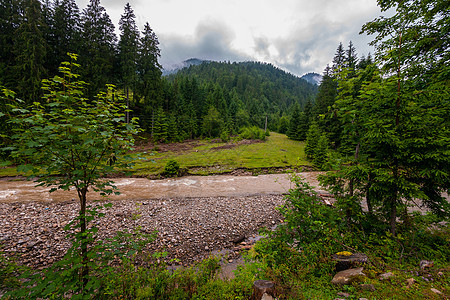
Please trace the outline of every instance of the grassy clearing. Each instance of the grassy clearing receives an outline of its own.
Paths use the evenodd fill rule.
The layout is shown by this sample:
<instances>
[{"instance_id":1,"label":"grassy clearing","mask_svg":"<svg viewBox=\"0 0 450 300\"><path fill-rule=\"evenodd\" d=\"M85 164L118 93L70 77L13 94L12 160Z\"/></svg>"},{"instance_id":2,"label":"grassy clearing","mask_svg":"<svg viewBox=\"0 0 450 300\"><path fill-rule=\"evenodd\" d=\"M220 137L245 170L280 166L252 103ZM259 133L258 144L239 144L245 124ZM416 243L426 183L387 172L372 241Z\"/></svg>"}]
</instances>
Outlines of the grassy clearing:
<instances>
[{"instance_id":1,"label":"grassy clearing","mask_svg":"<svg viewBox=\"0 0 450 300\"><path fill-rule=\"evenodd\" d=\"M239 168L255 170L273 168L294 168L311 165L306 159L304 153L305 142L292 141L285 135L272 132L265 142L251 143L244 143L234 140L227 143L219 142L216 140L204 140L198 141L197 145L187 150L176 150L164 152L152 151L142 151L142 159L137 161L134 167L134 175L143 176L157 176L162 173L166 164L169 160L174 159L178 161L182 169L188 170L189 174L199 175L220 174L229 172ZM0 168L0 177L8 177L20 175L14 167Z\"/></svg>"},{"instance_id":2,"label":"grassy clearing","mask_svg":"<svg viewBox=\"0 0 450 300\"><path fill-rule=\"evenodd\" d=\"M172 151L160 153L144 153L143 159L136 164L135 169L135 174L141 176L156 175L162 172L167 161L174 159L178 161L181 168L188 169L190 174L202 175L226 173L238 168L255 169L310 166L304 155L304 143L287 139L285 135L272 132L265 142L249 144L242 144L236 145L238 141L232 141L228 143L222 143L204 140L199 143L199 145L187 151L182 152ZM221 147L223 149L215 149Z\"/></svg>"}]
</instances>

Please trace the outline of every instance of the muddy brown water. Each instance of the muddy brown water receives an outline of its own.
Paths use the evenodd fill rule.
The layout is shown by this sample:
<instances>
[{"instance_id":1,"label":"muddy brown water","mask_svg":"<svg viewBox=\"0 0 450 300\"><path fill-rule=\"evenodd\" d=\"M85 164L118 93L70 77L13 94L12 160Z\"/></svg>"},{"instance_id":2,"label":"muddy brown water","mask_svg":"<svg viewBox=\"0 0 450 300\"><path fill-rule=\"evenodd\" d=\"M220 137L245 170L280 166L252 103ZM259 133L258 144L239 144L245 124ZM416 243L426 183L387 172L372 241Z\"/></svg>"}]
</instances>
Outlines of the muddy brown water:
<instances>
[{"instance_id":1,"label":"muddy brown water","mask_svg":"<svg viewBox=\"0 0 450 300\"><path fill-rule=\"evenodd\" d=\"M230 196L240 196L272 194L284 194L294 187L289 174L267 174L256 176L236 176L224 175L202 176L190 176L177 178L157 180L151 180L144 178L117 178L113 179L121 194L108 197L112 200L136 200L168 198L210 197ZM0 180L0 202L28 202L32 201L45 202L60 202L76 200L79 198L74 190L68 191L59 190L49 194L49 188L41 187L35 187L36 183L30 181L4 178ZM304 178L312 185L318 187L317 175L321 172L304 172L298 174ZM102 197L97 193L89 193L89 199L99 199Z\"/></svg>"}]
</instances>

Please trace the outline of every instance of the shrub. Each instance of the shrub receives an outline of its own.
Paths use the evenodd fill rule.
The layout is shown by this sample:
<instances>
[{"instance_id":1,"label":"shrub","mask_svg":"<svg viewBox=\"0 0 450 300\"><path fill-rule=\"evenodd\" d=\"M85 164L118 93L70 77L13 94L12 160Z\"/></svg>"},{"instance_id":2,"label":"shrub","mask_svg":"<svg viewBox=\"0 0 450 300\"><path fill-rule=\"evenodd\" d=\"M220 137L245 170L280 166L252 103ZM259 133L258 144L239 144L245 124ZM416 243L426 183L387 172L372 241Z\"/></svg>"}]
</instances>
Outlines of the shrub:
<instances>
[{"instance_id":1,"label":"shrub","mask_svg":"<svg viewBox=\"0 0 450 300\"><path fill-rule=\"evenodd\" d=\"M245 127L241 129L241 131L240 136L244 139L251 139L255 140L258 139L264 141L266 140L266 135L265 131L255 126L251 126L253 127Z\"/></svg>"},{"instance_id":2,"label":"shrub","mask_svg":"<svg viewBox=\"0 0 450 300\"><path fill-rule=\"evenodd\" d=\"M179 163L176 160L172 159L166 163L164 170L164 174L167 176L172 177L178 175L180 167Z\"/></svg>"}]
</instances>

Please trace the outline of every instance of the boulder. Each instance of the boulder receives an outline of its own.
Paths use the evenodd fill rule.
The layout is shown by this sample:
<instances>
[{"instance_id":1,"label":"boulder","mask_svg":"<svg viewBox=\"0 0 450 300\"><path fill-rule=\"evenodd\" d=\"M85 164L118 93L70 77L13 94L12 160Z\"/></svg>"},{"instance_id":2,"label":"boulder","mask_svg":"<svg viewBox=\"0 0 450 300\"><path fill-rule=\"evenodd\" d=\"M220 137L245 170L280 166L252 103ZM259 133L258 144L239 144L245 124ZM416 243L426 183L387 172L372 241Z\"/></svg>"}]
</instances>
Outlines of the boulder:
<instances>
[{"instance_id":1,"label":"boulder","mask_svg":"<svg viewBox=\"0 0 450 300\"><path fill-rule=\"evenodd\" d=\"M339 253L332 255L332 259L336 261L336 272L338 272L349 269L358 267L362 264L363 264L367 263L368 259L367 255L361 253L339 252Z\"/></svg>"},{"instance_id":2,"label":"boulder","mask_svg":"<svg viewBox=\"0 0 450 300\"><path fill-rule=\"evenodd\" d=\"M264 299L266 300L275 299L275 283L271 281L263 280L258 280L254 282L253 287L253 293L251 299L254 300L260 300Z\"/></svg>"},{"instance_id":3,"label":"boulder","mask_svg":"<svg viewBox=\"0 0 450 300\"><path fill-rule=\"evenodd\" d=\"M346 285L350 284L357 278L361 276L365 276L365 274L361 271L363 271L363 267L359 267L361 268L348 269L343 271L338 272L333 278L331 282L332 284L339 285Z\"/></svg>"},{"instance_id":4,"label":"boulder","mask_svg":"<svg viewBox=\"0 0 450 300\"><path fill-rule=\"evenodd\" d=\"M422 260L421 260L419 264L421 270L423 270L431 268L434 266L434 261Z\"/></svg>"},{"instance_id":5,"label":"boulder","mask_svg":"<svg viewBox=\"0 0 450 300\"><path fill-rule=\"evenodd\" d=\"M380 280L386 280L394 276L396 276L391 272L386 272L388 273L384 273L379 276Z\"/></svg>"}]
</instances>

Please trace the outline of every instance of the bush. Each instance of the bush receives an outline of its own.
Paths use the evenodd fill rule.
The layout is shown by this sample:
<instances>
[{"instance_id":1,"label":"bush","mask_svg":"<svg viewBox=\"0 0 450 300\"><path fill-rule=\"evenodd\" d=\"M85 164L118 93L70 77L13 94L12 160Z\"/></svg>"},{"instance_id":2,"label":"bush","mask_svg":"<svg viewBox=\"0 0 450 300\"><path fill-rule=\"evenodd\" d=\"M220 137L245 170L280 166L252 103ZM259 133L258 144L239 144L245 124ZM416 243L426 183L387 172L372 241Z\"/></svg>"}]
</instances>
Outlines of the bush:
<instances>
[{"instance_id":1,"label":"bush","mask_svg":"<svg viewBox=\"0 0 450 300\"><path fill-rule=\"evenodd\" d=\"M241 129L241 133L240 134L241 138L246 139L252 140L256 140L258 139L264 141L266 140L266 132L263 130L255 126L251 126L253 127L245 127Z\"/></svg>"},{"instance_id":2,"label":"bush","mask_svg":"<svg viewBox=\"0 0 450 300\"><path fill-rule=\"evenodd\" d=\"M176 160L172 159L166 163L164 170L164 175L171 177L178 175L180 167L179 163Z\"/></svg>"}]
</instances>

